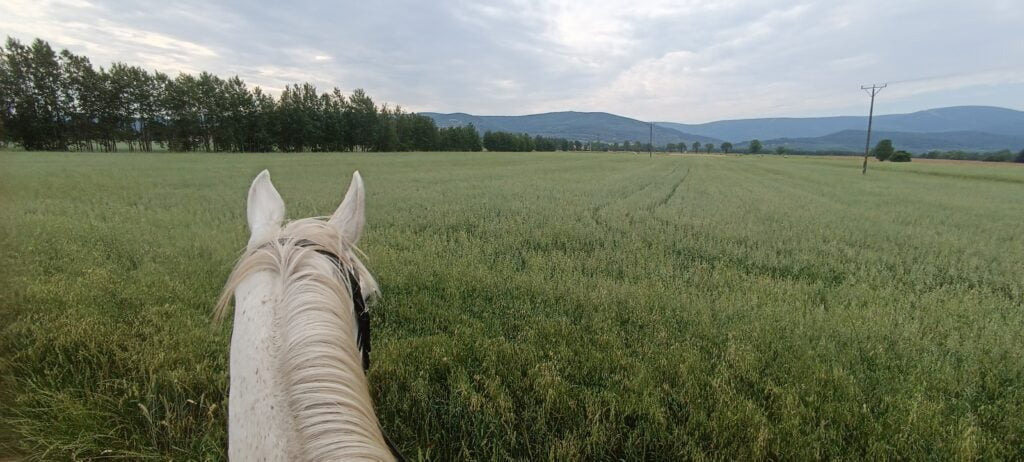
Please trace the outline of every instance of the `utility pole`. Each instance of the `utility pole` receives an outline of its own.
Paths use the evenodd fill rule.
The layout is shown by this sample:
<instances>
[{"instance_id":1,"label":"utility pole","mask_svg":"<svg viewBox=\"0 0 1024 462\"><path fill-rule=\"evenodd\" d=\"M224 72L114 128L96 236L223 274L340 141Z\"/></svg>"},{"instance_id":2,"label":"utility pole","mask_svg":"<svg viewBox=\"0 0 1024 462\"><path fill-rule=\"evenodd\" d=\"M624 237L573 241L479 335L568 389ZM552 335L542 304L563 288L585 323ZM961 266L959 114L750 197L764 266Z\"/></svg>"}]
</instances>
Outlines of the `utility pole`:
<instances>
[{"instance_id":1,"label":"utility pole","mask_svg":"<svg viewBox=\"0 0 1024 462\"><path fill-rule=\"evenodd\" d=\"M653 158L653 136L654 124L652 121L650 124L650 128L649 149L649 158Z\"/></svg>"},{"instance_id":2,"label":"utility pole","mask_svg":"<svg viewBox=\"0 0 1024 462\"><path fill-rule=\"evenodd\" d=\"M866 142L864 159L862 169L862 175L866 174L866 170L870 148L871 132L873 117L873 108L875 97L883 88L886 88L887 84L878 85L873 83L870 87L866 86L861 86L861 89L871 95L871 101L869 113L869 119Z\"/></svg>"}]
</instances>

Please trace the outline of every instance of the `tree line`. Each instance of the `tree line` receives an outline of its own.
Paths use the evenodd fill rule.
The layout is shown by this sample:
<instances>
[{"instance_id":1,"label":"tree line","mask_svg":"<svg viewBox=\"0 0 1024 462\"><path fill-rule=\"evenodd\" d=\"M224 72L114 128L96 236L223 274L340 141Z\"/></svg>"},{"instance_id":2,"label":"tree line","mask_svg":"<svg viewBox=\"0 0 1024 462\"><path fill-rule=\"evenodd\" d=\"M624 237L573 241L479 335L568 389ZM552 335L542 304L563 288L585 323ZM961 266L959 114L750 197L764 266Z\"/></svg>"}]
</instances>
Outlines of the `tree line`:
<instances>
[{"instance_id":1,"label":"tree line","mask_svg":"<svg viewBox=\"0 0 1024 462\"><path fill-rule=\"evenodd\" d=\"M1009 162L1024 163L1024 149L1015 154L1011 151L1007 149L993 152L967 152L958 150L950 151L945 151L933 150L923 154L919 157L929 159L971 160L993 162Z\"/></svg>"},{"instance_id":2,"label":"tree line","mask_svg":"<svg viewBox=\"0 0 1024 462\"><path fill-rule=\"evenodd\" d=\"M489 151L523 152L538 151L595 151L604 150L594 142L586 142L554 137L546 137L539 135L531 136L525 133L513 133L501 131L487 131L483 136L482 142L485 149Z\"/></svg>"},{"instance_id":3,"label":"tree line","mask_svg":"<svg viewBox=\"0 0 1024 462\"><path fill-rule=\"evenodd\" d=\"M931 159L968 160L991 162L1009 162L1024 163L1024 149L1015 154L1007 148L999 151L987 152L967 152L959 150L947 151L932 150L919 156L920 158ZM870 151L879 161L908 162L912 159L912 155L906 151L894 149L892 141L888 139L883 139Z\"/></svg>"},{"instance_id":4,"label":"tree line","mask_svg":"<svg viewBox=\"0 0 1024 462\"><path fill-rule=\"evenodd\" d=\"M433 119L384 104L379 105L361 88L346 96L337 88L322 93L309 83L287 85L277 98L256 86L250 87L237 76L225 79L210 73L169 75L118 62L108 68L94 67L88 58L64 50L57 52L46 42L37 38L28 46L9 36L0 51L0 144L14 143L27 150L73 151L149 151L158 150L219 152L380 151L613 151L712 152L731 152L732 144L671 143L660 147L638 141L610 142L573 140L496 131L480 135L473 125L438 128Z\"/></svg>"},{"instance_id":5,"label":"tree line","mask_svg":"<svg viewBox=\"0 0 1024 462\"><path fill-rule=\"evenodd\" d=\"M525 152L532 151L579 151L612 152L681 152L706 153L717 152L728 153L733 152L733 144L729 142L724 142L717 146L711 143L694 142L689 146L684 142L656 146L640 141L609 142L599 141L584 141L553 137L545 137L538 135L531 138L529 134L498 131L487 131L483 137L483 146L489 151Z\"/></svg>"},{"instance_id":6,"label":"tree line","mask_svg":"<svg viewBox=\"0 0 1024 462\"><path fill-rule=\"evenodd\" d=\"M198 75L181 74L176 77L117 62L106 68L95 68L87 58L64 50L58 53L40 38L27 45L9 37L0 49L0 142L13 142L28 150L75 151L151 151L158 148L176 151L238 152L243 151L426 151L430 150L481 151L481 139L473 125L439 129L431 118L376 103L360 88L345 96L339 89L321 93L310 83L288 85L276 99L258 87L249 87L238 76L224 79L204 71Z\"/></svg>"}]
</instances>

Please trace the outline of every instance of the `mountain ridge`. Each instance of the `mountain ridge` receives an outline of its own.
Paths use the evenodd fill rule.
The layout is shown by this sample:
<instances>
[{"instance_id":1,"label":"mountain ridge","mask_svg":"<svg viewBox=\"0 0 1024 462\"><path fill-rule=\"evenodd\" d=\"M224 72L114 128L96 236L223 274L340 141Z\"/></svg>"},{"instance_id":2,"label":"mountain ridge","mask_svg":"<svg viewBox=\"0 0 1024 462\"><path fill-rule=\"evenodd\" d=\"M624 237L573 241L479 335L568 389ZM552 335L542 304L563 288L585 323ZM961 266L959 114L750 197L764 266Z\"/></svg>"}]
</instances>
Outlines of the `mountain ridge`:
<instances>
[{"instance_id":1,"label":"mountain ridge","mask_svg":"<svg viewBox=\"0 0 1024 462\"><path fill-rule=\"evenodd\" d=\"M1024 136L1024 111L992 106L953 106L949 107L934 108L908 113L875 115L872 130L914 133L965 131L990 133L996 135ZM722 120L698 124L686 124L671 122L656 122L660 125L700 135L714 137L733 142L748 141L752 139L797 138L819 137L847 130L866 129L868 116L799 117L759 118Z\"/></svg>"},{"instance_id":2,"label":"mountain ridge","mask_svg":"<svg viewBox=\"0 0 1024 462\"><path fill-rule=\"evenodd\" d=\"M934 150L947 151L958 150L968 152L988 152L1009 149L1015 152L1024 146L1024 136L1003 135L972 131L928 132L924 133L880 131L872 129L872 145L883 139L890 139L896 148L914 153L922 153ZM820 151L863 152L866 138L866 130L845 130L819 137L801 138L778 138L761 141L767 150L780 146L790 150L805 151ZM745 149L749 142L737 144L739 149Z\"/></svg>"},{"instance_id":3,"label":"mountain ridge","mask_svg":"<svg viewBox=\"0 0 1024 462\"><path fill-rule=\"evenodd\" d=\"M585 141L626 142L648 142L651 136L651 123L604 112L558 111L545 113L516 116L480 116L460 112L450 113L420 112L419 114L432 118L439 127L461 126L471 123L482 133L489 131L502 131ZM660 126L654 123L654 143L658 145L683 142L691 145L694 141L702 143L722 143L721 139L683 132L673 128Z\"/></svg>"},{"instance_id":4,"label":"mountain ridge","mask_svg":"<svg viewBox=\"0 0 1024 462\"><path fill-rule=\"evenodd\" d=\"M899 149L920 152L934 149L943 150L987 151L1005 149L1018 150L1024 147L1024 111L992 106L954 106L927 109L910 113L875 115L872 139L879 140L890 136ZM699 124L686 124L667 122L654 122L654 143L659 146L683 142L690 146L694 142L720 144L727 140L738 147L758 138L767 146L785 146L791 149L809 150L862 151L868 116L831 116L827 117L790 117L723 120ZM489 131L502 131L586 141L623 142L647 142L651 135L651 123L605 112L557 111L544 113L515 116L481 116L462 112L450 113L421 112L442 127L472 124L482 133Z\"/></svg>"}]
</instances>

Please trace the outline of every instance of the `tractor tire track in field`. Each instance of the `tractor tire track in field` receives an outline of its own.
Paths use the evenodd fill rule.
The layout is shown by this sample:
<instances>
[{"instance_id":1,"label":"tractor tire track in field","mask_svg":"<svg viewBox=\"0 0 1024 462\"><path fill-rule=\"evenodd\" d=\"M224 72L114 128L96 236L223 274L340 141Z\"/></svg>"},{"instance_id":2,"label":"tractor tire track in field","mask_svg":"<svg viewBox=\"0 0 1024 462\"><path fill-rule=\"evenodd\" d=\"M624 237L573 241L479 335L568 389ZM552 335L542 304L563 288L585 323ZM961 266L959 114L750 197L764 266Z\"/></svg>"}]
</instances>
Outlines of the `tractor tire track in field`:
<instances>
[{"instance_id":1,"label":"tractor tire track in field","mask_svg":"<svg viewBox=\"0 0 1024 462\"><path fill-rule=\"evenodd\" d=\"M652 214L657 208L665 205L677 192L679 187L686 181L691 172L691 168L687 166L687 169L681 178L676 182L667 195L658 201L656 201L651 209ZM678 169L678 164L677 167L673 169L670 175Z\"/></svg>"},{"instance_id":2,"label":"tractor tire track in field","mask_svg":"<svg viewBox=\"0 0 1024 462\"><path fill-rule=\"evenodd\" d=\"M598 225L607 230L612 230L612 226L608 223L600 218L600 213L616 204L624 202L650 188L656 186L656 182L646 182L641 184L641 186L629 193L623 196L614 196L609 200L591 207L590 214L590 218Z\"/></svg>"},{"instance_id":3,"label":"tractor tire track in field","mask_svg":"<svg viewBox=\"0 0 1024 462\"><path fill-rule=\"evenodd\" d=\"M624 196L612 199L596 206L592 207L590 214L593 221L607 230L612 230L612 226L608 223L600 218L600 213L605 210L617 204L625 202L642 193L650 189L656 189L660 186L660 182L656 181L649 181L639 188ZM674 183L666 195L656 200L648 207L638 207L638 210L644 210L657 220L672 224L667 220L657 217L654 213L656 209L666 204L671 198L677 194L679 188L686 180L691 173L691 169L688 165L686 171L680 179ZM670 171L663 178L672 178L683 164L677 162ZM630 216L629 221L630 225L634 225L638 224L636 216Z\"/></svg>"}]
</instances>

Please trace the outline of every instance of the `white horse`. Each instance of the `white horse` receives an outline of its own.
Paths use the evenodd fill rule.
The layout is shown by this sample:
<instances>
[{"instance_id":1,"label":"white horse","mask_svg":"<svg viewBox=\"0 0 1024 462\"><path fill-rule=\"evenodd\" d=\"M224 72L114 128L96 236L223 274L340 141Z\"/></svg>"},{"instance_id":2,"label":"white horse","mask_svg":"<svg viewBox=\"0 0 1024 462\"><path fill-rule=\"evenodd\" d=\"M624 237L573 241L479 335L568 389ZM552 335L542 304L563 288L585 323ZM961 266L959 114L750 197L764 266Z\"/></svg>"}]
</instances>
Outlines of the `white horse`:
<instances>
[{"instance_id":1,"label":"white horse","mask_svg":"<svg viewBox=\"0 0 1024 462\"><path fill-rule=\"evenodd\" d=\"M358 172L354 172L348 192L335 213L328 219L307 218L284 223L285 206L266 169L255 178L248 193L247 216L251 234L246 251L231 274L215 310L215 318L224 319L233 295L235 301L234 320L230 349L230 374L228 444L229 458L238 461L349 460L394 460L399 453L392 452L376 417L365 374L369 351L368 315L365 311L365 297L377 294L378 285L358 257L356 246L365 223L363 182Z\"/></svg>"}]
</instances>

